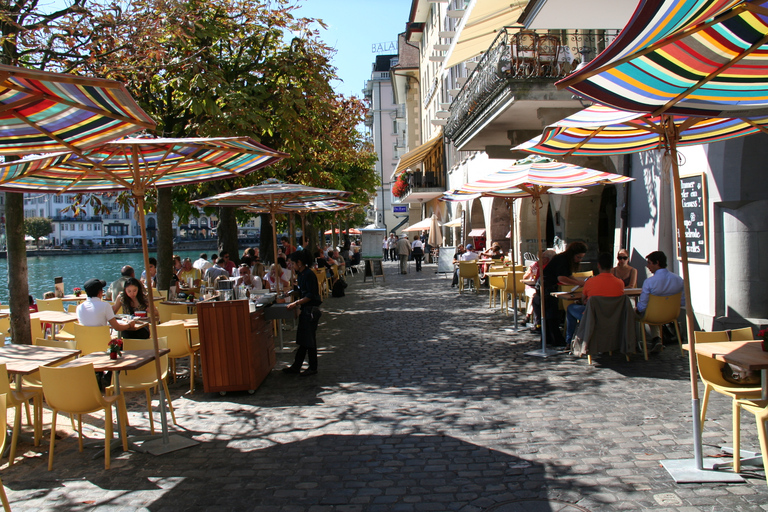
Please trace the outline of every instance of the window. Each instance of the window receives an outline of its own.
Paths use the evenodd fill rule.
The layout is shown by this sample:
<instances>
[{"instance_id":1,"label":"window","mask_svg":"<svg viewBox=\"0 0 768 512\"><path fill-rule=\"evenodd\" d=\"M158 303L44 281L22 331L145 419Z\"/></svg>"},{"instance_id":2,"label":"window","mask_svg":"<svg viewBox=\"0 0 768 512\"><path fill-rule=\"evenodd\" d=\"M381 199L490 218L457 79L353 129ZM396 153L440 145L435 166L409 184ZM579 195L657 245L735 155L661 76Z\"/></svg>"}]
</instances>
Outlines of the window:
<instances>
[{"instance_id":1,"label":"window","mask_svg":"<svg viewBox=\"0 0 768 512\"><path fill-rule=\"evenodd\" d=\"M40 209L39 212L39 217L44 217L44 209Z\"/></svg>"},{"instance_id":2,"label":"window","mask_svg":"<svg viewBox=\"0 0 768 512\"><path fill-rule=\"evenodd\" d=\"M92 224L87 224L86 229L88 231L92 231Z\"/></svg>"},{"instance_id":3,"label":"window","mask_svg":"<svg viewBox=\"0 0 768 512\"><path fill-rule=\"evenodd\" d=\"M79 224L79 231L83 231L84 229L84 224Z\"/></svg>"}]
</instances>

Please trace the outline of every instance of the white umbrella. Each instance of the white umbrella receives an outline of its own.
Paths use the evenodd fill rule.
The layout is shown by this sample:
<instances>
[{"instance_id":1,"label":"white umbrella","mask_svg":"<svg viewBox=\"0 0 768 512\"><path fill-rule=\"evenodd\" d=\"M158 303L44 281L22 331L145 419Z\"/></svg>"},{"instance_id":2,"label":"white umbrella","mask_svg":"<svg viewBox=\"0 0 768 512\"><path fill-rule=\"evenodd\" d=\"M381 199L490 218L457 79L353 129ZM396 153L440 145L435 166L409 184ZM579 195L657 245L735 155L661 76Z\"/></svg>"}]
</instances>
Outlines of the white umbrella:
<instances>
[{"instance_id":1,"label":"white umbrella","mask_svg":"<svg viewBox=\"0 0 768 512\"><path fill-rule=\"evenodd\" d=\"M433 247L437 247L442 245L443 239L442 233L440 228L440 224L437 219L437 217L433 214L430 219L431 226L429 231L428 244Z\"/></svg>"},{"instance_id":2,"label":"white umbrella","mask_svg":"<svg viewBox=\"0 0 768 512\"><path fill-rule=\"evenodd\" d=\"M433 226L432 218L428 218L420 221L404 229L403 228L403 232L407 232L422 231L430 230ZM438 225L438 230L439 228L439 222Z\"/></svg>"}]
</instances>

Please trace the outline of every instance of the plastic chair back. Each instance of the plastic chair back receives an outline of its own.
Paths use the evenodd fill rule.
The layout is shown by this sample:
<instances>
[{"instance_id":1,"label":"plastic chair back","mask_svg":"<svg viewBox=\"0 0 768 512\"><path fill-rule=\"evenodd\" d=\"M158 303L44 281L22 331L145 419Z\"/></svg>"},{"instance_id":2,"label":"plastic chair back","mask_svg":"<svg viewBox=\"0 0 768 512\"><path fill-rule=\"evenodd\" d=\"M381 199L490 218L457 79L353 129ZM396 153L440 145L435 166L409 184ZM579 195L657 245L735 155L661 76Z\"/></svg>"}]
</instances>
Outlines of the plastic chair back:
<instances>
[{"instance_id":1,"label":"plastic chair back","mask_svg":"<svg viewBox=\"0 0 768 512\"><path fill-rule=\"evenodd\" d=\"M112 338L110 332L110 328L107 326L92 327L84 326L78 322L74 323L74 333L77 349L81 350L81 355L85 355L96 352L107 352L109 343Z\"/></svg>"},{"instance_id":2,"label":"plastic chair back","mask_svg":"<svg viewBox=\"0 0 768 512\"><path fill-rule=\"evenodd\" d=\"M7 429L7 414L0 414L0 431L5 433ZM0 410L5 411L7 410L7 406L6 399L7 395L4 393L0 393ZM4 453L7 439L7 435L2 435L0 441L0 453Z\"/></svg>"},{"instance_id":3,"label":"plastic chair back","mask_svg":"<svg viewBox=\"0 0 768 512\"><path fill-rule=\"evenodd\" d=\"M653 325L663 325L677 320L680 310L681 293L668 296L662 296L650 295L647 307L642 321L646 324Z\"/></svg>"},{"instance_id":4,"label":"plastic chair back","mask_svg":"<svg viewBox=\"0 0 768 512\"><path fill-rule=\"evenodd\" d=\"M186 330L184 326L181 322L177 323L172 322L165 325L157 325L157 336L166 338L166 345L170 350L169 356L172 358L180 358L189 356L189 343L187 337Z\"/></svg>"},{"instance_id":5,"label":"plastic chair back","mask_svg":"<svg viewBox=\"0 0 768 512\"><path fill-rule=\"evenodd\" d=\"M746 328L735 329L730 331L730 341L749 341L757 339L754 335L751 327L744 327Z\"/></svg>"},{"instance_id":6,"label":"plastic chair back","mask_svg":"<svg viewBox=\"0 0 768 512\"><path fill-rule=\"evenodd\" d=\"M13 406L13 399L12 390L10 386L10 382L9 377L7 372L7 368L5 363L0 363L0 394L4 394L8 396L8 403Z\"/></svg>"},{"instance_id":7,"label":"plastic chair back","mask_svg":"<svg viewBox=\"0 0 768 512\"><path fill-rule=\"evenodd\" d=\"M578 278L594 277L594 272L591 270L588 271L578 272L573 273L571 277Z\"/></svg>"},{"instance_id":8,"label":"plastic chair back","mask_svg":"<svg viewBox=\"0 0 768 512\"><path fill-rule=\"evenodd\" d=\"M9 334L10 328L10 317L7 317L0 319L0 334L3 334L4 336ZM35 320L30 320L33 321Z\"/></svg>"},{"instance_id":9,"label":"plastic chair back","mask_svg":"<svg viewBox=\"0 0 768 512\"><path fill-rule=\"evenodd\" d=\"M68 304L67 308L67 312L74 314L76 313L76 310L78 305L76 304Z\"/></svg>"},{"instance_id":10,"label":"plastic chair back","mask_svg":"<svg viewBox=\"0 0 768 512\"><path fill-rule=\"evenodd\" d=\"M714 358L697 354L697 365L701 379L706 383L715 384L721 386L733 386L729 383L722 377L722 370L724 363L719 361ZM716 331L712 332L698 331L694 331L694 338L696 343L727 342L729 340L727 331Z\"/></svg>"},{"instance_id":11,"label":"plastic chair back","mask_svg":"<svg viewBox=\"0 0 768 512\"><path fill-rule=\"evenodd\" d=\"M99 390L98 384L95 375L93 364L89 363L80 366L60 367L49 367L43 366L39 368L45 399L49 406L59 411L75 414L86 414L105 407L105 401Z\"/></svg>"},{"instance_id":12,"label":"plastic chair back","mask_svg":"<svg viewBox=\"0 0 768 512\"><path fill-rule=\"evenodd\" d=\"M159 322L162 323L166 322L172 319L172 314L177 313L188 314L188 306L181 304L168 304L158 303L157 308L159 315Z\"/></svg>"},{"instance_id":13,"label":"plastic chair back","mask_svg":"<svg viewBox=\"0 0 768 512\"><path fill-rule=\"evenodd\" d=\"M479 272L477 262L473 260L471 261L459 261L459 278L469 279L479 277Z\"/></svg>"},{"instance_id":14,"label":"plastic chair back","mask_svg":"<svg viewBox=\"0 0 768 512\"><path fill-rule=\"evenodd\" d=\"M44 332L42 327L42 323L37 319L31 318L30 320L31 334L32 339L40 338L44 338Z\"/></svg>"},{"instance_id":15,"label":"plastic chair back","mask_svg":"<svg viewBox=\"0 0 768 512\"><path fill-rule=\"evenodd\" d=\"M55 298L53 299L42 299L37 301L38 311L51 311L62 312L64 311L63 302L61 298Z\"/></svg>"},{"instance_id":16,"label":"plastic chair back","mask_svg":"<svg viewBox=\"0 0 768 512\"><path fill-rule=\"evenodd\" d=\"M200 343L199 338L199 328L191 328L189 329L185 328L189 335L189 340L192 345L196 345ZM198 317L196 313L192 314L172 313L172 320L197 319Z\"/></svg>"},{"instance_id":17,"label":"plastic chair back","mask_svg":"<svg viewBox=\"0 0 768 512\"><path fill-rule=\"evenodd\" d=\"M73 350L77 350L77 344L76 340L57 340L41 338L37 338L33 340L33 344L37 346L41 346L57 348L63 348Z\"/></svg>"},{"instance_id":18,"label":"plastic chair back","mask_svg":"<svg viewBox=\"0 0 768 512\"><path fill-rule=\"evenodd\" d=\"M137 387L158 382L157 381L156 365L152 362L144 365L135 370L125 372L125 375L121 377L121 385L128 389L132 387ZM154 350L154 344L152 339L124 339L124 350ZM163 379L167 376L168 368L168 354L160 357L161 373ZM167 338L159 335L159 325L158 328L158 347L161 349L168 348Z\"/></svg>"}]
</instances>

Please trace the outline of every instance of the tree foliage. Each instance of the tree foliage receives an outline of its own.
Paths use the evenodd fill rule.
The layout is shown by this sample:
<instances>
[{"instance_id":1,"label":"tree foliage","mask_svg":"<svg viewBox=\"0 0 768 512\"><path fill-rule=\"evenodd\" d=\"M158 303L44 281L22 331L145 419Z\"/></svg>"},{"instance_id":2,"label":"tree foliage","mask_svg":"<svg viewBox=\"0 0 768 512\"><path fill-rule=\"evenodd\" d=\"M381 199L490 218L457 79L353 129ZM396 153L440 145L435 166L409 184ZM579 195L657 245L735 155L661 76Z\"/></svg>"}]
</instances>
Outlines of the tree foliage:
<instances>
[{"instance_id":1,"label":"tree foliage","mask_svg":"<svg viewBox=\"0 0 768 512\"><path fill-rule=\"evenodd\" d=\"M50 219L42 217L29 217L24 220L24 229L26 234L34 238L39 249L40 238L46 237L53 232L53 225Z\"/></svg>"}]
</instances>

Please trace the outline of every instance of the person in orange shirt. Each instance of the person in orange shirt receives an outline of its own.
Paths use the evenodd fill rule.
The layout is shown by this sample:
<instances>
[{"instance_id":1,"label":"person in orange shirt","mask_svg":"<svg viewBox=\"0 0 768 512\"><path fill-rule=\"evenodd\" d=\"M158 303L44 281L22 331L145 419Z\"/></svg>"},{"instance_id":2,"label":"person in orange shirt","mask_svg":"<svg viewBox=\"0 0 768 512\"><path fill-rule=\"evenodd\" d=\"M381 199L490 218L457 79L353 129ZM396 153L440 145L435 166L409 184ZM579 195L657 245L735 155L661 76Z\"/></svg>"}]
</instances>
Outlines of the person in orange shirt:
<instances>
[{"instance_id":1,"label":"person in orange shirt","mask_svg":"<svg viewBox=\"0 0 768 512\"><path fill-rule=\"evenodd\" d=\"M599 274L587 280L583 287L582 294L581 304L571 304L566 311L566 349L570 348L571 341L575 333L577 326L583 315L585 309L587 300L592 296L598 296L615 297L624 295L624 282L620 279L611 273L612 265L612 257L610 253L600 253L598 256L598 266Z\"/></svg>"}]
</instances>

